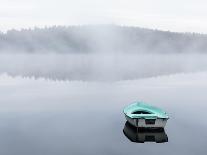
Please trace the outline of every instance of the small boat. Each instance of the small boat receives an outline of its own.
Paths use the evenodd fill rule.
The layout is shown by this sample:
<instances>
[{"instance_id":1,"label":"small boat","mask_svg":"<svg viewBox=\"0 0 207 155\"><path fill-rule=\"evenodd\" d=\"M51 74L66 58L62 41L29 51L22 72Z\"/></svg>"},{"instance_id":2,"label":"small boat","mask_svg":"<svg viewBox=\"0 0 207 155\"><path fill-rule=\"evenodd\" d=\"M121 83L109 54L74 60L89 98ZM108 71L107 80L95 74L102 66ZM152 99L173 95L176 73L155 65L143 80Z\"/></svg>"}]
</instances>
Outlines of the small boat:
<instances>
[{"instance_id":1,"label":"small boat","mask_svg":"<svg viewBox=\"0 0 207 155\"><path fill-rule=\"evenodd\" d=\"M168 142L168 137L164 129L165 128L161 128L154 130L156 129L146 128L137 128L133 126L127 122L126 121L123 131L124 135L132 142L139 143L151 142L162 143Z\"/></svg>"},{"instance_id":2,"label":"small boat","mask_svg":"<svg viewBox=\"0 0 207 155\"><path fill-rule=\"evenodd\" d=\"M124 113L127 121L132 125L136 127L143 128L164 128L169 118L167 114L167 113L162 110L158 108L147 104L143 102L136 102L124 108Z\"/></svg>"}]
</instances>

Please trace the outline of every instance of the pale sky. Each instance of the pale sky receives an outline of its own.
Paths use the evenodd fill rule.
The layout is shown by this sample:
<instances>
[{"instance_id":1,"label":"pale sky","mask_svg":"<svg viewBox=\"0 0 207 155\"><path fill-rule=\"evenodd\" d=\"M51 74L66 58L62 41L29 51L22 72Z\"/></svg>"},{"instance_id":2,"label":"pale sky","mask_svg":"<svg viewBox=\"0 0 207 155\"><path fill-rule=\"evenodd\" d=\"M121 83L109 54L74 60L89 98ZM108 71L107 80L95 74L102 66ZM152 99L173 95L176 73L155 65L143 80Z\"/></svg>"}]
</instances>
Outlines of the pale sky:
<instances>
[{"instance_id":1,"label":"pale sky","mask_svg":"<svg viewBox=\"0 0 207 155\"><path fill-rule=\"evenodd\" d=\"M194 32L207 33L207 0L0 0L0 31L6 31L10 29L15 29L39 27L58 25L74 25L97 24L112 24L132 26L137 26L141 27L182 32Z\"/></svg>"}]
</instances>

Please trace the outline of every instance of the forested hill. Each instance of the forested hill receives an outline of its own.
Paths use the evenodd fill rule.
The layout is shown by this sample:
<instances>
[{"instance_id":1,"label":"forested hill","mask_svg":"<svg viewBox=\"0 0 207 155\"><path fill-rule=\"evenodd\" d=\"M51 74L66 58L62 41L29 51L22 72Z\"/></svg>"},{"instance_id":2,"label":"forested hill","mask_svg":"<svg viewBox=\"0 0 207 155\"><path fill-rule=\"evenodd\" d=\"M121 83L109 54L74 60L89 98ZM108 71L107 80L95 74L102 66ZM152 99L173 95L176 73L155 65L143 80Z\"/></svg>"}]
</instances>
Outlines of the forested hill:
<instances>
[{"instance_id":1,"label":"forested hill","mask_svg":"<svg viewBox=\"0 0 207 155\"><path fill-rule=\"evenodd\" d=\"M135 27L112 26L110 25L97 25L95 26L73 26L65 27L61 26L39 29L41 28L30 29L24 29L20 31L15 30L11 30L6 33L0 33L0 52L4 52L19 53L23 52L32 53L46 53L50 52L57 53L94 53L96 52L109 53L113 52L114 53L118 52L123 53L193 53L207 53L207 35L202 34L184 33L174 33L170 32L146 29Z\"/></svg>"}]
</instances>

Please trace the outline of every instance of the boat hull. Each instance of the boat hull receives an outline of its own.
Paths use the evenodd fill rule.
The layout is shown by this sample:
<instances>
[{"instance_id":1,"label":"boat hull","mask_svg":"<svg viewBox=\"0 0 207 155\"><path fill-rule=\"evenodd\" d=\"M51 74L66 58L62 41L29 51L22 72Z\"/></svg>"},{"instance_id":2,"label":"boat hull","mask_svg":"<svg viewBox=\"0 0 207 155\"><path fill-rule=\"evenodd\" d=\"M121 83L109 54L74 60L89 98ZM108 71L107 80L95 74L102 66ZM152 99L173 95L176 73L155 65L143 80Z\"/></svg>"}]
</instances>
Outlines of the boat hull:
<instances>
[{"instance_id":1,"label":"boat hull","mask_svg":"<svg viewBox=\"0 0 207 155\"><path fill-rule=\"evenodd\" d=\"M160 118L152 119L154 120L150 119L152 120L141 118L131 118L126 115L125 116L127 121L132 125L136 127L143 128L164 128L167 122L167 119Z\"/></svg>"}]
</instances>

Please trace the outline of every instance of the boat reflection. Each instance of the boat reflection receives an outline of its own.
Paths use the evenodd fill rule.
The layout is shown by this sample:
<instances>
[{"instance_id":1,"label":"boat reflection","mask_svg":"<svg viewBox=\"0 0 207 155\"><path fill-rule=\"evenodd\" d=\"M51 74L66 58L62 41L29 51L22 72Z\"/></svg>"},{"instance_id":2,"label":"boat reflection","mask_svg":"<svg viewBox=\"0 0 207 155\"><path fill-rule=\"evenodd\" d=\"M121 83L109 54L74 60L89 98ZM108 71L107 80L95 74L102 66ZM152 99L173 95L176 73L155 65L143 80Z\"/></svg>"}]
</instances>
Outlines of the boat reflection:
<instances>
[{"instance_id":1,"label":"boat reflection","mask_svg":"<svg viewBox=\"0 0 207 155\"><path fill-rule=\"evenodd\" d=\"M137 128L133 126L127 122L126 121L125 126L123 130L124 134L130 141L138 143L151 142L161 143L168 142L168 137L163 128L157 129L151 129L141 128Z\"/></svg>"}]
</instances>

